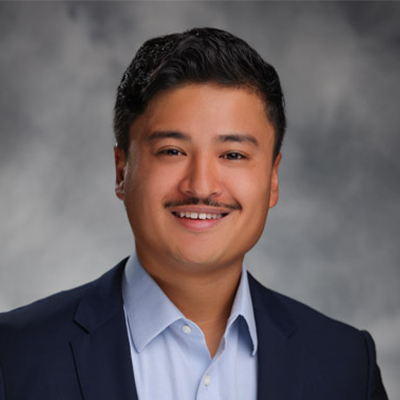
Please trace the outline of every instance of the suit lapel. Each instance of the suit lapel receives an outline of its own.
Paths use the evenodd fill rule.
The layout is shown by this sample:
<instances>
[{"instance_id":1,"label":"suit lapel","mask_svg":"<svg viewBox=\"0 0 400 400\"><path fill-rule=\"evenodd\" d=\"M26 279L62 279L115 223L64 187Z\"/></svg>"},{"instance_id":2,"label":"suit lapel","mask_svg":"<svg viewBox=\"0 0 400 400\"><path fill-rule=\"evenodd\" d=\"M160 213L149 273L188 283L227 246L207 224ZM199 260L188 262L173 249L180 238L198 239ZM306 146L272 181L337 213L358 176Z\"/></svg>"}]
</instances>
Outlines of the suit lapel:
<instances>
[{"instance_id":1,"label":"suit lapel","mask_svg":"<svg viewBox=\"0 0 400 400\"><path fill-rule=\"evenodd\" d=\"M83 297L75 315L75 322L86 332L71 342L72 349L84 400L107 400L111 399L126 400L137 400L130 349L125 321L121 291L121 279L126 259L119 265L96 281L91 286Z\"/></svg>"},{"instance_id":2,"label":"suit lapel","mask_svg":"<svg viewBox=\"0 0 400 400\"><path fill-rule=\"evenodd\" d=\"M305 364L304 350L297 334L297 328L288 311L274 293L263 287L249 274L249 281L257 327L258 343L258 400L298 400L302 398Z\"/></svg>"}]
</instances>

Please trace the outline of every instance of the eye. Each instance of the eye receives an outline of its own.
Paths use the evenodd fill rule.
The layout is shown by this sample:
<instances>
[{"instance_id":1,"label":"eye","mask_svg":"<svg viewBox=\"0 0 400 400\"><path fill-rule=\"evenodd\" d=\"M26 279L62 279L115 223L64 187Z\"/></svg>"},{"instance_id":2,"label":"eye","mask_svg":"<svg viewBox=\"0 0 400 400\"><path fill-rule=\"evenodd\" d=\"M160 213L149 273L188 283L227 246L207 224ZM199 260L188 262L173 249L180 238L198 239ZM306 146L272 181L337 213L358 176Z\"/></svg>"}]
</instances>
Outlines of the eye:
<instances>
[{"instance_id":1,"label":"eye","mask_svg":"<svg viewBox=\"0 0 400 400\"><path fill-rule=\"evenodd\" d=\"M229 160L242 160L247 158L243 155L237 152L231 152L223 155L222 158Z\"/></svg>"},{"instance_id":2,"label":"eye","mask_svg":"<svg viewBox=\"0 0 400 400\"><path fill-rule=\"evenodd\" d=\"M174 148L167 148L169 149L165 149L158 152L159 155L174 156L184 155L182 154L184 153L179 150Z\"/></svg>"}]
</instances>

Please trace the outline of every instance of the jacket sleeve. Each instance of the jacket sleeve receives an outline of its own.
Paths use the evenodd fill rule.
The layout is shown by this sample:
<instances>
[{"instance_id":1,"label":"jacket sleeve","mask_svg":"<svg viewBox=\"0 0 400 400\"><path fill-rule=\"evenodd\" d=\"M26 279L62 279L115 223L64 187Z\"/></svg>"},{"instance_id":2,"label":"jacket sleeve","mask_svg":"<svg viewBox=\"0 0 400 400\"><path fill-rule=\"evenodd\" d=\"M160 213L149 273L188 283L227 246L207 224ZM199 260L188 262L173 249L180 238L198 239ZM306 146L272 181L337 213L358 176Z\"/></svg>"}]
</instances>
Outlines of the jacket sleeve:
<instances>
[{"instance_id":1,"label":"jacket sleeve","mask_svg":"<svg viewBox=\"0 0 400 400\"><path fill-rule=\"evenodd\" d=\"M365 341L368 354L369 365L368 366L368 389L367 387L368 400L389 400L384 387L381 378L380 370L376 362L376 354L374 342L371 336L367 331L362 331Z\"/></svg>"}]
</instances>

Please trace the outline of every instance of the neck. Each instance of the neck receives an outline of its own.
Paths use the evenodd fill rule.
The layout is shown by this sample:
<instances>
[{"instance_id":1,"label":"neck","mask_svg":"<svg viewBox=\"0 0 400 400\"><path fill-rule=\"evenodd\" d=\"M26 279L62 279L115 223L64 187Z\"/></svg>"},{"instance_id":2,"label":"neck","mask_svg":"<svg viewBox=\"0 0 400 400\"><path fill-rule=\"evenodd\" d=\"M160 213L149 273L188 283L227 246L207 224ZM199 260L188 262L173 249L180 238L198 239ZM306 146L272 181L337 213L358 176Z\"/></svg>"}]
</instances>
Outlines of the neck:
<instances>
[{"instance_id":1,"label":"neck","mask_svg":"<svg viewBox=\"0 0 400 400\"><path fill-rule=\"evenodd\" d=\"M215 355L222 337L224 333L231 310L236 292L240 279L243 259L231 264L232 265L209 269L208 267L204 270L193 273L192 268L187 271L183 268L175 269L166 268L165 263L161 264L159 263L155 264L143 259L139 256L142 264L148 272L178 309L189 319L198 325L203 332L211 357ZM163 265L162 270L157 266Z\"/></svg>"}]
</instances>

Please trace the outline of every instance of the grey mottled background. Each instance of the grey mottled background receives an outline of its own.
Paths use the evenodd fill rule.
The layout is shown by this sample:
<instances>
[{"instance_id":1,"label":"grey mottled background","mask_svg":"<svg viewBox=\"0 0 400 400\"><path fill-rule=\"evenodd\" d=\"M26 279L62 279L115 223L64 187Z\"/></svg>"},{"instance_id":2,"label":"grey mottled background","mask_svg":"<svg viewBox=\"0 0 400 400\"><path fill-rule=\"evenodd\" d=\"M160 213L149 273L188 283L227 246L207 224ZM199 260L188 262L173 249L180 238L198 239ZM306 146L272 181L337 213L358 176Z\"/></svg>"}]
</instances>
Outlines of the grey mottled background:
<instances>
[{"instance_id":1,"label":"grey mottled background","mask_svg":"<svg viewBox=\"0 0 400 400\"><path fill-rule=\"evenodd\" d=\"M270 214L264 236L247 260L251 271L266 285L296 298L329 315L370 331L376 340L379 361L391 400L400 399L400 182L400 116L400 3L389 2L365 3L169 2L0 3L0 191L0 310L11 309L57 291L94 279L132 251L132 238L122 205L113 194L112 111L115 91L123 71L140 44L147 38L196 26L213 26L226 29L244 38L279 70L286 93L289 127L283 150L280 204Z\"/></svg>"}]
</instances>

